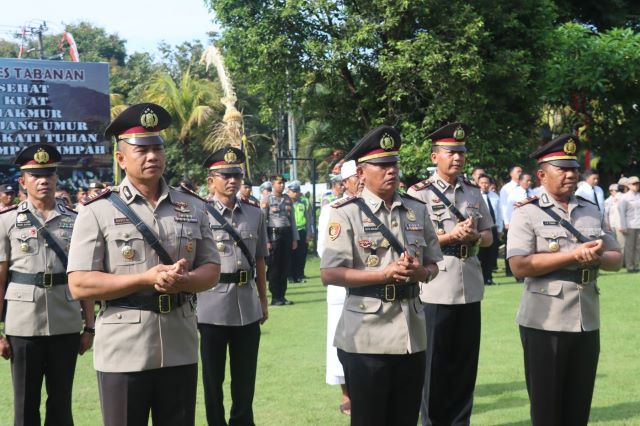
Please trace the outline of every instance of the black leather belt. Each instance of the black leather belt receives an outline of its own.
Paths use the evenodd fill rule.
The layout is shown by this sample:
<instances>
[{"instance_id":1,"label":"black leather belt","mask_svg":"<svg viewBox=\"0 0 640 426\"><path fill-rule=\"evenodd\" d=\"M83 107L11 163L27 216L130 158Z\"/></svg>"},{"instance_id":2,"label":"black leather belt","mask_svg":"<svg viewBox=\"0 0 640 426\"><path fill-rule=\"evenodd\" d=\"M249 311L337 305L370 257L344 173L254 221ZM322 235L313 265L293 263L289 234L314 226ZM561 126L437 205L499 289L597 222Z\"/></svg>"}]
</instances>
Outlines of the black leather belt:
<instances>
[{"instance_id":1,"label":"black leather belt","mask_svg":"<svg viewBox=\"0 0 640 426\"><path fill-rule=\"evenodd\" d=\"M106 301L106 306L113 306L131 309L136 309L150 311L163 314L169 313L181 306L185 303L190 300L193 295L189 293L181 293L177 294L134 294L120 298Z\"/></svg>"},{"instance_id":2,"label":"black leather belt","mask_svg":"<svg viewBox=\"0 0 640 426\"><path fill-rule=\"evenodd\" d=\"M234 273L220 273L219 283L229 283L242 285L246 284L249 280L253 278L248 271L244 270L240 270Z\"/></svg>"},{"instance_id":3,"label":"black leather belt","mask_svg":"<svg viewBox=\"0 0 640 426\"><path fill-rule=\"evenodd\" d=\"M416 282L412 284L397 284L399 285L391 284L373 285L358 287L353 287L348 289L349 293L353 295L378 298L386 302L392 302L390 301L409 299L418 296L420 292L419 286Z\"/></svg>"},{"instance_id":4,"label":"black leather belt","mask_svg":"<svg viewBox=\"0 0 640 426\"><path fill-rule=\"evenodd\" d=\"M599 268L595 268L593 269L583 269L575 270L563 269L557 270L543 276L546 279L551 279L563 281L568 281L573 282L579 284L587 284L591 282L596 281L598 274Z\"/></svg>"},{"instance_id":5,"label":"black leather belt","mask_svg":"<svg viewBox=\"0 0 640 426\"><path fill-rule=\"evenodd\" d=\"M9 282L34 285L39 287L48 288L52 287L54 285L66 285L68 282L67 273L45 273L41 272L37 273L25 273L14 271L10 271L10 277Z\"/></svg>"},{"instance_id":6,"label":"black leather belt","mask_svg":"<svg viewBox=\"0 0 640 426\"><path fill-rule=\"evenodd\" d=\"M474 245L457 244L455 245L448 245L441 247L442 255L454 256L461 259L467 259L465 258L476 256L478 253L478 247Z\"/></svg>"}]
</instances>

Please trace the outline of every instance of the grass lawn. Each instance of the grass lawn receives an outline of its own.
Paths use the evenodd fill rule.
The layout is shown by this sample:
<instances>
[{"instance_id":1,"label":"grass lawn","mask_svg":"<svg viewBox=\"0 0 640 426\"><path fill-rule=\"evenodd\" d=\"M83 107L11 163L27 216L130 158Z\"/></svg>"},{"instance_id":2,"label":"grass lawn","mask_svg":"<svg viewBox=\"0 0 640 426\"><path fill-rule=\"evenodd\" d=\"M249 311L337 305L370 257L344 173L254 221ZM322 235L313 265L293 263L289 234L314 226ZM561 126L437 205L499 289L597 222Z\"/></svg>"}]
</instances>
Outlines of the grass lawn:
<instances>
[{"instance_id":1,"label":"grass lawn","mask_svg":"<svg viewBox=\"0 0 640 426\"><path fill-rule=\"evenodd\" d=\"M348 425L348 418L339 413L340 387L325 385L325 318L326 314L325 291L320 282L317 258L310 258L307 269L308 283L290 285L287 297L296 302L293 306L275 307L270 310L270 318L263 328L254 411L258 425ZM600 360L591 416L591 424L614 425L640 425L640 340L635 329L640 326L640 275L631 275L621 272L602 276L600 280L602 320ZM496 280L500 285L487 288L482 306L482 344L472 423L479 425L527 425L529 406L524 382L522 354L517 325L514 320L523 286L498 274ZM95 425L101 422L96 379L89 354L79 358L74 391L74 413L76 425ZM9 363L0 360L0 426L12 424L12 396ZM202 387L198 386L197 425L205 425ZM226 410L230 408L227 379Z\"/></svg>"}]
</instances>

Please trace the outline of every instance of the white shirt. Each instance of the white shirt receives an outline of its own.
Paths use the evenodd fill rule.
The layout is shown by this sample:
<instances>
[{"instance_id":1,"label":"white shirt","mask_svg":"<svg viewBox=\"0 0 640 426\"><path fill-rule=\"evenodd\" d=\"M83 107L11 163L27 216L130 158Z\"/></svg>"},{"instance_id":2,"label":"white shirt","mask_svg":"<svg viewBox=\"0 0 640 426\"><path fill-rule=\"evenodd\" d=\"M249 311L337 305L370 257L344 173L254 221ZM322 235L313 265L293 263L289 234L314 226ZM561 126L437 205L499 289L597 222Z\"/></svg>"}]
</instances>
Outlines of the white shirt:
<instances>
[{"instance_id":1,"label":"white shirt","mask_svg":"<svg viewBox=\"0 0 640 426\"><path fill-rule=\"evenodd\" d=\"M620 212L618 207L619 205L620 199L623 194L619 193L614 196L611 196L606 199L604 203L605 211L605 223L608 229L615 230L620 229Z\"/></svg>"},{"instance_id":2,"label":"white shirt","mask_svg":"<svg viewBox=\"0 0 640 426\"><path fill-rule=\"evenodd\" d=\"M618 205L620 216L620 229L640 229L640 193L629 191L621 196Z\"/></svg>"},{"instance_id":3,"label":"white shirt","mask_svg":"<svg viewBox=\"0 0 640 426\"><path fill-rule=\"evenodd\" d=\"M508 225L509 222L506 221L507 214L506 210L510 193L514 188L518 187L518 183L512 180L503 186L500 191L500 203L502 210L502 216L504 223Z\"/></svg>"},{"instance_id":4,"label":"white shirt","mask_svg":"<svg viewBox=\"0 0 640 426\"><path fill-rule=\"evenodd\" d=\"M505 224L509 225L513 210L516 203L524 200L527 198L532 196L532 190L528 189L526 190L520 186L516 186L510 193L507 202L507 206L502 208L506 213L503 219Z\"/></svg>"},{"instance_id":5,"label":"white shirt","mask_svg":"<svg viewBox=\"0 0 640 426\"><path fill-rule=\"evenodd\" d=\"M598 186L593 187L585 181L580 181L578 185L575 195L592 202L597 204L600 212L601 218L604 218L605 213L604 208L604 193L602 189Z\"/></svg>"},{"instance_id":6,"label":"white shirt","mask_svg":"<svg viewBox=\"0 0 640 426\"><path fill-rule=\"evenodd\" d=\"M483 199L489 208L489 202L494 212L495 218L494 225L495 223L498 233L502 233L503 227L502 210L499 195L491 191L486 194L482 193Z\"/></svg>"}]
</instances>

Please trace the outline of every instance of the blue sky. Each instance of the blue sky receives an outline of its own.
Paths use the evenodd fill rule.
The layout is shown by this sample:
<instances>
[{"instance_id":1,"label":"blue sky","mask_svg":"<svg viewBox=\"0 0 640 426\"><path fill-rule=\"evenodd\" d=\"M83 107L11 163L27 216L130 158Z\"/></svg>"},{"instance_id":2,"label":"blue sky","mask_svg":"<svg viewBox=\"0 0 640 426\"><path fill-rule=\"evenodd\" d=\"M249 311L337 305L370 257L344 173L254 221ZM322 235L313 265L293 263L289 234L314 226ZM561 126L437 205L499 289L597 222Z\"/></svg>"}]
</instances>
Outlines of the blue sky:
<instances>
[{"instance_id":1,"label":"blue sky","mask_svg":"<svg viewBox=\"0 0 640 426\"><path fill-rule=\"evenodd\" d=\"M64 0L60 1L50 0L8 0L3 6L0 16L0 38L10 39L10 34L23 25L32 23L37 26L43 20L47 22L49 35L60 34L64 28L64 24L86 21L103 28L109 33L116 33L127 41L126 45L128 54L138 51L155 52L158 44L163 41L173 45L196 39L207 42L206 32L218 29L212 22L213 16L208 10L203 0Z\"/></svg>"}]
</instances>

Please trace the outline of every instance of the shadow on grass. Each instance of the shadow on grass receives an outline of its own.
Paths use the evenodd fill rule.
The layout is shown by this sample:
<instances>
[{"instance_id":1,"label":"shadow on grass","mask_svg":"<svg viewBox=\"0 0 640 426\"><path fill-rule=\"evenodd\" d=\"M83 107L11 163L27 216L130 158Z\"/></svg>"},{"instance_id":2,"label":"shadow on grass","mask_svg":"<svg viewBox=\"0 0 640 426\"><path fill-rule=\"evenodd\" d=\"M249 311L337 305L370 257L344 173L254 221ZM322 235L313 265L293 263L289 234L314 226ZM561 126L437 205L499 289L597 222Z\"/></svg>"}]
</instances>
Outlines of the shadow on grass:
<instances>
[{"instance_id":1,"label":"shadow on grass","mask_svg":"<svg viewBox=\"0 0 640 426\"><path fill-rule=\"evenodd\" d=\"M594 423L614 421L620 421L630 419L634 419L634 424L638 424L636 422L640 417L640 401L633 401L629 402L625 402L602 407L591 407L590 423Z\"/></svg>"},{"instance_id":2,"label":"shadow on grass","mask_svg":"<svg viewBox=\"0 0 640 426\"><path fill-rule=\"evenodd\" d=\"M517 391L526 390L526 385L523 379L523 381L506 382L498 383L480 384L476 386L474 393L474 397L481 397L492 396L502 394L508 392L512 392Z\"/></svg>"},{"instance_id":3,"label":"shadow on grass","mask_svg":"<svg viewBox=\"0 0 640 426\"><path fill-rule=\"evenodd\" d=\"M292 289L291 285L287 288L287 292L298 295L309 294L316 294L320 293L325 294L327 290L323 287L317 288L319 289L305 288L299 288L293 287Z\"/></svg>"}]
</instances>

